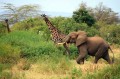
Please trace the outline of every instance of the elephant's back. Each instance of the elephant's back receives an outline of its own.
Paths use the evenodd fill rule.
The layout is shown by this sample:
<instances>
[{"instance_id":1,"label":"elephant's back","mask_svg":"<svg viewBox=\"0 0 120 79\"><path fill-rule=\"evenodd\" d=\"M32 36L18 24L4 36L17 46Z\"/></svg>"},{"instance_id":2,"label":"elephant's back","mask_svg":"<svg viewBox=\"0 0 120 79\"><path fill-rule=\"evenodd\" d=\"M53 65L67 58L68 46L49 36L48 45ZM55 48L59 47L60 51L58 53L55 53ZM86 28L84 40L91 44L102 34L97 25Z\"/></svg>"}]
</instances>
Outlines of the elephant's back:
<instances>
[{"instance_id":1,"label":"elephant's back","mask_svg":"<svg viewBox=\"0 0 120 79\"><path fill-rule=\"evenodd\" d=\"M88 46L88 50L89 54L92 54L90 55L94 56L96 52L97 52L99 47L102 45L106 44L106 41L100 37L88 37L87 46Z\"/></svg>"},{"instance_id":2,"label":"elephant's back","mask_svg":"<svg viewBox=\"0 0 120 79\"><path fill-rule=\"evenodd\" d=\"M88 42L95 44L99 44L99 45L107 42L102 38L100 37L88 37Z\"/></svg>"}]
</instances>

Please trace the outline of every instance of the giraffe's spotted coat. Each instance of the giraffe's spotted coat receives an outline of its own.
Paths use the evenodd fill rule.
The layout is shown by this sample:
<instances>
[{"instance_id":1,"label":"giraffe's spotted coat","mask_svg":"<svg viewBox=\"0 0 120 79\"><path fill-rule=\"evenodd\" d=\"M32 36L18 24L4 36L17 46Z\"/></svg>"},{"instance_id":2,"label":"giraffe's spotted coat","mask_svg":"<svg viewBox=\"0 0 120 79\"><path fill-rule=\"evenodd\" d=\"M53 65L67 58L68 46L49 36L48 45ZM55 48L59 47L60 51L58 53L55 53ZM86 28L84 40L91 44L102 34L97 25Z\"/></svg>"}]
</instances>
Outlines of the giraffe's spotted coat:
<instances>
[{"instance_id":1,"label":"giraffe's spotted coat","mask_svg":"<svg viewBox=\"0 0 120 79\"><path fill-rule=\"evenodd\" d=\"M61 33L57 28L56 29L44 14L43 16L45 21L48 26L49 29L52 35L52 40L56 43L62 43L63 41L63 37L64 39L66 35Z\"/></svg>"}]
</instances>

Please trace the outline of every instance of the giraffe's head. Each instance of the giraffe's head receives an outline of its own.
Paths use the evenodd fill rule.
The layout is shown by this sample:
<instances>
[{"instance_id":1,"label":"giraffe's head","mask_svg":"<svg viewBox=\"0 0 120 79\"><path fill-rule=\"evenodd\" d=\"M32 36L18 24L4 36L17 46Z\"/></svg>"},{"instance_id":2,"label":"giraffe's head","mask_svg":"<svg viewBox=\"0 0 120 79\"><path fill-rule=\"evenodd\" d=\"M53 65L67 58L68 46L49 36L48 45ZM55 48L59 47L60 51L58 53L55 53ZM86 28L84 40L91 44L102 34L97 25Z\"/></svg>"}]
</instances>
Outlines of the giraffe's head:
<instances>
[{"instance_id":1,"label":"giraffe's head","mask_svg":"<svg viewBox=\"0 0 120 79\"><path fill-rule=\"evenodd\" d=\"M46 17L46 15L44 14L41 15L42 17Z\"/></svg>"},{"instance_id":2,"label":"giraffe's head","mask_svg":"<svg viewBox=\"0 0 120 79\"><path fill-rule=\"evenodd\" d=\"M5 19L5 22L8 23L8 19Z\"/></svg>"},{"instance_id":3,"label":"giraffe's head","mask_svg":"<svg viewBox=\"0 0 120 79\"><path fill-rule=\"evenodd\" d=\"M45 16L48 16L44 14L40 15L43 17L45 21L48 21L48 18Z\"/></svg>"}]
</instances>

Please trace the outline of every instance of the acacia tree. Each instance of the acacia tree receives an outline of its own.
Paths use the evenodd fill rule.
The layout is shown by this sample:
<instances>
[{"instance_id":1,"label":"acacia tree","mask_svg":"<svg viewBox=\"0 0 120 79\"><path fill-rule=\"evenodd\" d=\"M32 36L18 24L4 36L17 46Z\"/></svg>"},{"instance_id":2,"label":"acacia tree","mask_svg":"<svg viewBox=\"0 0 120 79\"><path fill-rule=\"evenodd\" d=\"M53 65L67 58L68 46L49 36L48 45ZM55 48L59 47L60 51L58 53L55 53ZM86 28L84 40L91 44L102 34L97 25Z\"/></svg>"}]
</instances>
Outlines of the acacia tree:
<instances>
[{"instance_id":1,"label":"acacia tree","mask_svg":"<svg viewBox=\"0 0 120 79\"><path fill-rule=\"evenodd\" d=\"M73 12L73 14L72 18L78 23L85 23L89 26L91 26L95 23L95 19L91 16L86 8L86 4L84 3L81 4L79 9Z\"/></svg>"},{"instance_id":2,"label":"acacia tree","mask_svg":"<svg viewBox=\"0 0 120 79\"><path fill-rule=\"evenodd\" d=\"M92 13L94 17L96 20L96 21L100 21L106 23L107 24L111 24L119 22L119 20L118 13L114 12L111 8L109 8L104 5L102 4L104 3L100 3L92 10L94 11L90 11L94 13Z\"/></svg>"},{"instance_id":3,"label":"acacia tree","mask_svg":"<svg viewBox=\"0 0 120 79\"><path fill-rule=\"evenodd\" d=\"M5 11L4 14L1 15L1 18L5 18L3 19L7 18L13 21L13 22L17 22L28 18L29 17L36 17L34 16L38 15L39 10L39 6L37 5L25 5L18 7L17 7L10 3L4 3L4 5L2 7L3 10Z\"/></svg>"}]
</instances>

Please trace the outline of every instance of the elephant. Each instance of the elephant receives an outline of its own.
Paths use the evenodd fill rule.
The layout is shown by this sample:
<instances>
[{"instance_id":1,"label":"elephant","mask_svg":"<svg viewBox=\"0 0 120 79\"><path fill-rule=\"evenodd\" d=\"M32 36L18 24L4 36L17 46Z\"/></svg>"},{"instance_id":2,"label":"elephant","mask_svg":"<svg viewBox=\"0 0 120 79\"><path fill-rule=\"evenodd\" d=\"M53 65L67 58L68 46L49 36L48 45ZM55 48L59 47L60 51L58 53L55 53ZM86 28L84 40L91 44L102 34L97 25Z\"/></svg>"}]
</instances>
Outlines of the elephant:
<instances>
[{"instance_id":1,"label":"elephant","mask_svg":"<svg viewBox=\"0 0 120 79\"><path fill-rule=\"evenodd\" d=\"M110 49L110 45L102 38L98 36L90 37L88 37L87 33L84 31L79 31L75 32L72 32L67 35L64 40L64 42L70 44L70 43L74 43L76 46L78 50L79 54L78 58L76 60L77 63L80 64L84 64L84 60L86 56L87 55L94 56L95 58L94 62L96 65L98 61L101 57L102 58L108 62L110 64L112 64L114 61L114 54L111 48ZM109 48L113 54L113 57L111 62L110 57L108 52Z\"/></svg>"}]
</instances>

